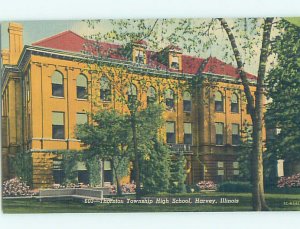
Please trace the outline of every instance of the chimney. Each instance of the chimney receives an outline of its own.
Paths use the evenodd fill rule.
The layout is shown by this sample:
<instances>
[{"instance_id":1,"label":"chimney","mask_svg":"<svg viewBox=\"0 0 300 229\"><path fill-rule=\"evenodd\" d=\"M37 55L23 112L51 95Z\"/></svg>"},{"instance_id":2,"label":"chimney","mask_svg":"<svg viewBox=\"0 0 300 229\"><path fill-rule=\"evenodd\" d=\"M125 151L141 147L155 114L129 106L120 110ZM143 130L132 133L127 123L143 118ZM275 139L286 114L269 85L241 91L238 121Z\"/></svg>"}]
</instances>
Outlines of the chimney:
<instances>
[{"instance_id":1,"label":"chimney","mask_svg":"<svg viewBox=\"0 0 300 229\"><path fill-rule=\"evenodd\" d=\"M21 53L23 48L23 28L21 24L17 23L9 23L8 34L9 32L9 61L11 65L15 65L17 64Z\"/></svg>"}]
</instances>

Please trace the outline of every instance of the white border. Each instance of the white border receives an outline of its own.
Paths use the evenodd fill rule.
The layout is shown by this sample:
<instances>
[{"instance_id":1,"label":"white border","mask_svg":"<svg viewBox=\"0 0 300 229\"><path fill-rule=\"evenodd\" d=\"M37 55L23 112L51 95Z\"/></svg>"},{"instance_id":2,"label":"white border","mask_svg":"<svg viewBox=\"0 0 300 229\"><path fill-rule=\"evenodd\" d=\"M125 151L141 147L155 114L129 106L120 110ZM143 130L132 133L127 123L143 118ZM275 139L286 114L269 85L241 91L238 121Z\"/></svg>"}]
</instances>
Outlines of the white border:
<instances>
[{"instance_id":1,"label":"white border","mask_svg":"<svg viewBox=\"0 0 300 229\"><path fill-rule=\"evenodd\" d=\"M272 16L300 16L300 0L294 0L189 0L87 0L81 1L69 0L65 1L59 0L44 1L38 0L33 0L29 1L19 0L12 1L6 0L0 0L0 21L20 20L73 19L102 18L128 18L183 17L249 17ZM145 229L150 228L200 228L228 229L279 228L297 228L300 221L299 212L244 213L240 212L236 213L144 213L102 214L46 214L24 215L5 215L1 214L0 219L1 228L36 228L48 229L59 228L84 228L91 227L95 228L100 226L104 228L141 228Z\"/></svg>"}]
</instances>

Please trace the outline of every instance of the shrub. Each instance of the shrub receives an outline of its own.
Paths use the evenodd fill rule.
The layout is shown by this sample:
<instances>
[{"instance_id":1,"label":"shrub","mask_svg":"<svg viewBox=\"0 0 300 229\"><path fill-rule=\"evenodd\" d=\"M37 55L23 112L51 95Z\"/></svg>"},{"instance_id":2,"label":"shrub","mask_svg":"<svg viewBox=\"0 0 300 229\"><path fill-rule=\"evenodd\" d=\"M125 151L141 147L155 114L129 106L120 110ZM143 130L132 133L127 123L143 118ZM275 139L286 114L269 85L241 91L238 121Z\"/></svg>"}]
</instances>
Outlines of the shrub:
<instances>
[{"instance_id":1,"label":"shrub","mask_svg":"<svg viewBox=\"0 0 300 229\"><path fill-rule=\"evenodd\" d=\"M136 186L134 182L133 182L129 184L123 184L121 185L122 193L123 194L128 194L135 193ZM116 191L117 189L116 185L111 185L110 188L110 194L115 194L118 192Z\"/></svg>"},{"instance_id":2,"label":"shrub","mask_svg":"<svg viewBox=\"0 0 300 229\"><path fill-rule=\"evenodd\" d=\"M30 187L26 185L27 184L20 179L22 178L14 178L3 182L2 189L3 196L6 197L11 196L9 197L18 196L29 196L36 195L36 193L31 190L30 191Z\"/></svg>"},{"instance_id":3,"label":"shrub","mask_svg":"<svg viewBox=\"0 0 300 229\"><path fill-rule=\"evenodd\" d=\"M200 187L197 185L187 185L186 187L186 191L189 193L196 193L201 191Z\"/></svg>"},{"instance_id":4,"label":"shrub","mask_svg":"<svg viewBox=\"0 0 300 229\"><path fill-rule=\"evenodd\" d=\"M300 173L287 177L282 177L278 180L277 187L280 188L289 188L300 187Z\"/></svg>"},{"instance_id":5,"label":"shrub","mask_svg":"<svg viewBox=\"0 0 300 229\"><path fill-rule=\"evenodd\" d=\"M170 185L170 192L173 193L185 193L186 191L186 186L184 182L185 182L186 178L186 172L185 168L186 164L186 160L183 154L184 153L178 153L180 154L176 155L171 162L171 167L170 165L171 170Z\"/></svg>"},{"instance_id":6,"label":"shrub","mask_svg":"<svg viewBox=\"0 0 300 229\"><path fill-rule=\"evenodd\" d=\"M237 182L227 181L229 182L224 182L219 185L218 190L221 192L251 192L252 187L250 183L248 182Z\"/></svg>"},{"instance_id":7,"label":"shrub","mask_svg":"<svg viewBox=\"0 0 300 229\"><path fill-rule=\"evenodd\" d=\"M200 190L215 190L217 189L217 185L212 181L200 181L195 185L198 186Z\"/></svg>"}]
</instances>

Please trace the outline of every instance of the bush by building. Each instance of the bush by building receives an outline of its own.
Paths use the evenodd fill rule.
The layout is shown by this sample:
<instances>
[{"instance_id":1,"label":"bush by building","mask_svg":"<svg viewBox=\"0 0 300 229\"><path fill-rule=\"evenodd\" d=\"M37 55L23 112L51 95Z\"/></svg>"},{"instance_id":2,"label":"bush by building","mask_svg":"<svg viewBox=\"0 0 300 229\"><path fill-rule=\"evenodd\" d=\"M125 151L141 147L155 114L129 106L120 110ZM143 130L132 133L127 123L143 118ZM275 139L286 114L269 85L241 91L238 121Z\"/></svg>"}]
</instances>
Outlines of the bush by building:
<instances>
[{"instance_id":1,"label":"bush by building","mask_svg":"<svg viewBox=\"0 0 300 229\"><path fill-rule=\"evenodd\" d=\"M250 183L251 182L239 182L227 181L229 182L224 182L218 185L218 191L223 192L251 192L252 187Z\"/></svg>"},{"instance_id":2,"label":"bush by building","mask_svg":"<svg viewBox=\"0 0 300 229\"><path fill-rule=\"evenodd\" d=\"M16 177L9 180L3 182L2 187L3 198L4 197L10 197L25 196L29 196L36 195L36 193L30 189L30 186L29 186L19 178Z\"/></svg>"},{"instance_id":3,"label":"bush by building","mask_svg":"<svg viewBox=\"0 0 300 229\"><path fill-rule=\"evenodd\" d=\"M300 173L287 177L282 177L278 180L277 187L280 188L295 188L300 187Z\"/></svg>"}]
</instances>

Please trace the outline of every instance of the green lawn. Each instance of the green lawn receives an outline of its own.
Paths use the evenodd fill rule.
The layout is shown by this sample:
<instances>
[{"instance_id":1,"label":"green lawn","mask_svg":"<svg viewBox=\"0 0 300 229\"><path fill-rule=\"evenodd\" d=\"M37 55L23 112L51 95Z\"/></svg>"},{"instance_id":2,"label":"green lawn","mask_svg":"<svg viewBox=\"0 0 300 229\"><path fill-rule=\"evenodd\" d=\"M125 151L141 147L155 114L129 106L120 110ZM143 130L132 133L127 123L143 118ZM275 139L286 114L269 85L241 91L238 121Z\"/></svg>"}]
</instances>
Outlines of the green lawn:
<instances>
[{"instance_id":1,"label":"green lawn","mask_svg":"<svg viewBox=\"0 0 300 229\"><path fill-rule=\"evenodd\" d=\"M54 201L40 202L35 199L13 200L2 200L2 208L4 213L80 213L115 212L165 212L188 211L202 212L211 211L251 211L251 193L228 193L210 192L208 193L177 195L172 195L172 197L179 198L179 197L194 198L206 198L217 199L221 197L229 199L239 199L239 204L221 204L223 203L212 204L208 203L204 204L129 204L113 204L101 203L87 204L76 201ZM273 211L300 211L300 194L266 194L266 197L268 204ZM167 197L169 196L161 194L156 197Z\"/></svg>"}]
</instances>

